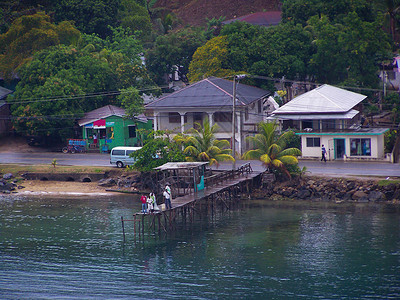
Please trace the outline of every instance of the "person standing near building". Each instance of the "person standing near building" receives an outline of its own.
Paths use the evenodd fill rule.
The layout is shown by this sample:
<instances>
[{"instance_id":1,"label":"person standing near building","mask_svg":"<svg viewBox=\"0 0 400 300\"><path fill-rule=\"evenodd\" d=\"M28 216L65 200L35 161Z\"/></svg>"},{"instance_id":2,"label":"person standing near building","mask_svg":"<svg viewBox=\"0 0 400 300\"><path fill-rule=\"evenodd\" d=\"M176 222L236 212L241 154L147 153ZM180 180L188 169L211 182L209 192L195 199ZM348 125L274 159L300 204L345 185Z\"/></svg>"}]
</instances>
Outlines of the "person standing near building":
<instances>
[{"instance_id":1,"label":"person standing near building","mask_svg":"<svg viewBox=\"0 0 400 300\"><path fill-rule=\"evenodd\" d=\"M171 200L171 189L168 184L165 187L164 193L163 194L165 198L165 208L168 209L172 209Z\"/></svg>"},{"instance_id":2,"label":"person standing near building","mask_svg":"<svg viewBox=\"0 0 400 300\"><path fill-rule=\"evenodd\" d=\"M93 135L93 144L96 145L97 145L97 136L95 132Z\"/></svg>"},{"instance_id":3,"label":"person standing near building","mask_svg":"<svg viewBox=\"0 0 400 300\"><path fill-rule=\"evenodd\" d=\"M323 144L321 150L322 154L321 161L327 162L326 161L326 150Z\"/></svg>"}]
</instances>

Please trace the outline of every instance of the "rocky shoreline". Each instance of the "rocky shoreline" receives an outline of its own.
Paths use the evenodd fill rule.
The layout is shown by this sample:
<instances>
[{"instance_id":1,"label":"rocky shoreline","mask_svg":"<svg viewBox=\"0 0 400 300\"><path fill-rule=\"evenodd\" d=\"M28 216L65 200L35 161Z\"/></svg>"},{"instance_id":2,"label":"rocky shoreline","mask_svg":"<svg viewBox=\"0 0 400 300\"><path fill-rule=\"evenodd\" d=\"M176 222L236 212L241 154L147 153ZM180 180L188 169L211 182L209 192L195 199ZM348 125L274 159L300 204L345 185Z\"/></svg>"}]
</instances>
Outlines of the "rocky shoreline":
<instances>
[{"instance_id":1,"label":"rocky shoreline","mask_svg":"<svg viewBox=\"0 0 400 300\"><path fill-rule=\"evenodd\" d=\"M284 182L277 182L264 184L261 188L254 191L253 194L256 197L268 197L272 200L296 199L301 201L306 200L326 202L343 203L343 202L350 203L400 203L400 184L398 181L384 180L354 179L346 178L325 178L312 176Z\"/></svg>"},{"instance_id":2,"label":"rocky shoreline","mask_svg":"<svg viewBox=\"0 0 400 300\"><path fill-rule=\"evenodd\" d=\"M392 180L341 178L332 178L312 176L308 176L303 178L298 178L287 181L264 182L261 187L256 189L251 192L251 198L263 199L268 198L273 201L280 200L305 201L341 203L385 203L400 204L400 182L397 180ZM117 176L111 176L92 183L96 188L96 192L103 192L111 189L118 191L132 193L137 193L146 190L148 176L141 178L137 172L136 174L125 174ZM13 174L8 173L3 175L0 181L0 193L8 194L17 192L25 189L26 181L14 178ZM64 185L65 192L70 191L74 182L63 182L61 189L58 185L58 189L61 194ZM29 184L36 182L44 183L38 180L30 180ZM52 183L48 180L45 189ZM88 192L94 192L93 186Z\"/></svg>"}]
</instances>

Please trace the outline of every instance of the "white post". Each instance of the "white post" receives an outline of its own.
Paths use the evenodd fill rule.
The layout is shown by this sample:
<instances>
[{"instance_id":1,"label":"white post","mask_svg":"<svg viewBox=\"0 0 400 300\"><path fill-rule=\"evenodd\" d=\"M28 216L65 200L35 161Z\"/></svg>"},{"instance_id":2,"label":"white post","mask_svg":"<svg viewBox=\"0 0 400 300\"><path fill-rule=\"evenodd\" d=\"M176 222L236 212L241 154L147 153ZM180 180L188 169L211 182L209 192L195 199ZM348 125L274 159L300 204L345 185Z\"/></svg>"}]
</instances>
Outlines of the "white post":
<instances>
[{"instance_id":1,"label":"white post","mask_svg":"<svg viewBox=\"0 0 400 300\"><path fill-rule=\"evenodd\" d=\"M241 155L242 145L242 140L241 123L241 114L239 114L241 113L237 114L237 118L238 124L237 123L238 129L238 138L239 146L238 144L239 148L238 151L239 155Z\"/></svg>"},{"instance_id":2,"label":"white post","mask_svg":"<svg viewBox=\"0 0 400 300\"><path fill-rule=\"evenodd\" d=\"M181 121L181 133L184 133L184 121L185 113L180 113Z\"/></svg>"},{"instance_id":3,"label":"white post","mask_svg":"<svg viewBox=\"0 0 400 300\"><path fill-rule=\"evenodd\" d=\"M157 131L158 129L158 113L154 112L154 131Z\"/></svg>"},{"instance_id":4,"label":"white post","mask_svg":"<svg viewBox=\"0 0 400 300\"><path fill-rule=\"evenodd\" d=\"M213 113L208 113L209 121L210 129L213 125Z\"/></svg>"}]
</instances>

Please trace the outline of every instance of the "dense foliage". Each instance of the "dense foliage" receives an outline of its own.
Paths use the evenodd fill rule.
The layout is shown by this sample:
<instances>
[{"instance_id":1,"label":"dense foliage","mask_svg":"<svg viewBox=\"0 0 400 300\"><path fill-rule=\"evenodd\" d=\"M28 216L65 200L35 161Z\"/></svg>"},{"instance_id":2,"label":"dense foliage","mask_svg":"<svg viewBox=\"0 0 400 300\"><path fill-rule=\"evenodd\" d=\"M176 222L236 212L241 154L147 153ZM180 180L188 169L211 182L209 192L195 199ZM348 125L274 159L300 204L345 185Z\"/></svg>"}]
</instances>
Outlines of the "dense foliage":
<instances>
[{"instance_id":1,"label":"dense foliage","mask_svg":"<svg viewBox=\"0 0 400 300\"><path fill-rule=\"evenodd\" d=\"M182 134L175 136L174 140L179 144L181 144L185 147L183 151L186 161L193 162L198 161L209 162L209 165L218 164L223 161L235 161L234 157L231 154L230 143L226 140L217 140L215 134L219 127L217 124L210 126L208 118L204 118L202 125L196 121L195 128L190 129L188 135Z\"/></svg>"},{"instance_id":2,"label":"dense foliage","mask_svg":"<svg viewBox=\"0 0 400 300\"><path fill-rule=\"evenodd\" d=\"M130 156L135 158L136 162L133 166L134 169L141 171L152 171L156 167L160 166L168 162L175 162L184 161L185 157L180 147L177 143L173 142L167 137L154 137L154 131L146 141L145 145L141 149L130 154ZM157 136L163 136L163 132L156 132Z\"/></svg>"},{"instance_id":3,"label":"dense foliage","mask_svg":"<svg viewBox=\"0 0 400 300\"><path fill-rule=\"evenodd\" d=\"M277 123L270 122L272 123L260 123L259 126L258 133L254 136L249 137L249 140L253 142L255 148L246 152L243 156L244 159L256 159L262 161L263 164L273 172L284 174L290 178L290 167L299 165L298 164L297 156L301 156L301 151L297 148L288 148L287 146L289 141L295 133L291 131L287 131L280 134L277 133Z\"/></svg>"}]
</instances>

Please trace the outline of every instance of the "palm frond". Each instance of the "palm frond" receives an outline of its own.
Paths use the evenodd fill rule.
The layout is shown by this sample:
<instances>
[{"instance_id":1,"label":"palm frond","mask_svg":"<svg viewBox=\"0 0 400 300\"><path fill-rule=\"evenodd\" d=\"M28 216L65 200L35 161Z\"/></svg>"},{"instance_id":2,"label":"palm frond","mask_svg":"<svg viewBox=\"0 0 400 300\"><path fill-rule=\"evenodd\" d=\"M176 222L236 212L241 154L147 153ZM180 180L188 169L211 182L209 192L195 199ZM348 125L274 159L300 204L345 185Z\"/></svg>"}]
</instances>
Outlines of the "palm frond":
<instances>
[{"instance_id":1,"label":"palm frond","mask_svg":"<svg viewBox=\"0 0 400 300\"><path fill-rule=\"evenodd\" d=\"M279 160L285 165L294 165L298 164L298 160L295 156L287 155L285 156L283 156L279 157Z\"/></svg>"},{"instance_id":2,"label":"palm frond","mask_svg":"<svg viewBox=\"0 0 400 300\"><path fill-rule=\"evenodd\" d=\"M255 149L257 150L250 150L243 154L243 159L249 160L248 159L252 160L256 160L260 159L261 155L263 155L263 152L259 149Z\"/></svg>"}]
</instances>

